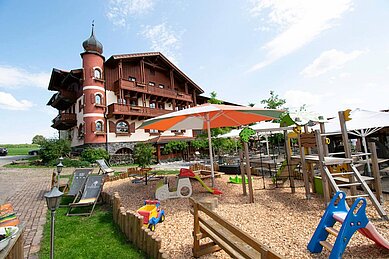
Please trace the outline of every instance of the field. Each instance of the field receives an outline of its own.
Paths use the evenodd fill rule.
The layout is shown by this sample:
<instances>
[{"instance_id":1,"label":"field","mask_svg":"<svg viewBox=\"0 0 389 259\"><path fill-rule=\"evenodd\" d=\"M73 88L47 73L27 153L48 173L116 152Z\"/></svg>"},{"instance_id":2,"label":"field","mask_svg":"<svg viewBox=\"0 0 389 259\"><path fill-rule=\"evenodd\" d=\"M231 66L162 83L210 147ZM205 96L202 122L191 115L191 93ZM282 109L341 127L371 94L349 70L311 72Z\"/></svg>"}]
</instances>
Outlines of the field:
<instances>
[{"instance_id":1,"label":"field","mask_svg":"<svg viewBox=\"0 0 389 259\"><path fill-rule=\"evenodd\" d=\"M39 145L35 144L1 144L0 146L8 149L8 154L9 156L20 155L28 155L28 151L36 149L39 149Z\"/></svg>"}]
</instances>

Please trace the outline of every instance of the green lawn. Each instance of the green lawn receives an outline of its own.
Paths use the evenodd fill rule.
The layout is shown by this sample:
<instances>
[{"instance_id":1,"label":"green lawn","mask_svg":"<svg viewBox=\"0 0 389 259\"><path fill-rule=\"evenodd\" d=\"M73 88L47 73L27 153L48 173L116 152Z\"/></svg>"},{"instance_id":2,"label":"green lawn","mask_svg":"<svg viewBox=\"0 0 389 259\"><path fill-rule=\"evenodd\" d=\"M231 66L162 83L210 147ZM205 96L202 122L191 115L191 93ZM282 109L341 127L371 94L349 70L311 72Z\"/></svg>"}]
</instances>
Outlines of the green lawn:
<instances>
[{"instance_id":1,"label":"green lawn","mask_svg":"<svg viewBox=\"0 0 389 259\"><path fill-rule=\"evenodd\" d=\"M2 147L6 147L8 150L8 154L9 156L18 155L28 155L28 151L32 150L39 149L39 145L33 144L3 144L5 145L0 145Z\"/></svg>"},{"instance_id":2,"label":"green lawn","mask_svg":"<svg viewBox=\"0 0 389 259\"><path fill-rule=\"evenodd\" d=\"M55 236L55 258L113 258L117 259L122 258L147 258L137 248L126 242L124 235L120 231L117 226L112 223L112 212L107 206L96 206L95 210L91 217L76 216L70 217L64 216L68 208L59 208L56 213ZM50 250L50 213L48 213L47 220L44 231L44 237L41 245L40 258L49 258Z\"/></svg>"}]
</instances>

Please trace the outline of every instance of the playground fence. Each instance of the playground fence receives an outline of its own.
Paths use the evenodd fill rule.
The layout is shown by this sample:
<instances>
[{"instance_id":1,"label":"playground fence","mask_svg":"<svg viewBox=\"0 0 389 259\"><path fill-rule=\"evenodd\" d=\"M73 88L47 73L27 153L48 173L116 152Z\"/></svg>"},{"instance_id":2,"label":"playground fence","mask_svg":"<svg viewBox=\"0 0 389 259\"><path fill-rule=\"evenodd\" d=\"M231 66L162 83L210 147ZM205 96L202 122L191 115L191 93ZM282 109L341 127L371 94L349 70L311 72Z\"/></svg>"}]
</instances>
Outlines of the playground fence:
<instances>
[{"instance_id":1,"label":"playground fence","mask_svg":"<svg viewBox=\"0 0 389 259\"><path fill-rule=\"evenodd\" d=\"M128 241L135 245L139 249L143 251L147 256L151 258L155 258L159 259L168 258L167 254L161 248L161 238L155 233L151 231L147 227L143 225L143 216L135 212L126 209L122 206L121 199L118 193L116 192L112 195L106 192L102 192L101 195L103 202L112 206L113 216L113 221L118 225L120 230L124 234ZM119 179L125 179L118 176L114 176L113 178L119 177ZM122 173L123 177L127 174L128 178L128 173Z\"/></svg>"}]
</instances>

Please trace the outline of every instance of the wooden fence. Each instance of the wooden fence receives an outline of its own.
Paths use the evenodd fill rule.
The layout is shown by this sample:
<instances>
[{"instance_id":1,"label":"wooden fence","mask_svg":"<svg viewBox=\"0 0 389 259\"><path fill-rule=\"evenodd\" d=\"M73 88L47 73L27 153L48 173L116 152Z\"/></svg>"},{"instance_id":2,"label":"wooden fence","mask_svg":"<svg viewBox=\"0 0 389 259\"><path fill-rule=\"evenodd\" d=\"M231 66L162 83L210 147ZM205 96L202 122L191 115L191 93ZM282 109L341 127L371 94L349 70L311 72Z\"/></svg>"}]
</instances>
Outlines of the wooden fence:
<instances>
[{"instance_id":1,"label":"wooden fence","mask_svg":"<svg viewBox=\"0 0 389 259\"><path fill-rule=\"evenodd\" d=\"M105 192L102 192L101 195L103 202L108 204L112 206L113 214L113 220L118 226L129 242L133 243L138 249L142 250L145 254L151 258L161 259L164 258L168 258L167 254L161 248L161 238L157 236L155 232L150 231L147 227L143 225L143 216L135 212L127 210L122 206L121 199L118 193L116 191L113 196ZM128 173L123 173L123 177L127 174L128 178Z\"/></svg>"},{"instance_id":2,"label":"wooden fence","mask_svg":"<svg viewBox=\"0 0 389 259\"><path fill-rule=\"evenodd\" d=\"M212 167L208 166L198 163L194 164L189 167L190 170L194 171L205 170L209 170L210 172L211 168ZM217 171L219 170L219 165L216 163L214 163L214 170Z\"/></svg>"}]
</instances>

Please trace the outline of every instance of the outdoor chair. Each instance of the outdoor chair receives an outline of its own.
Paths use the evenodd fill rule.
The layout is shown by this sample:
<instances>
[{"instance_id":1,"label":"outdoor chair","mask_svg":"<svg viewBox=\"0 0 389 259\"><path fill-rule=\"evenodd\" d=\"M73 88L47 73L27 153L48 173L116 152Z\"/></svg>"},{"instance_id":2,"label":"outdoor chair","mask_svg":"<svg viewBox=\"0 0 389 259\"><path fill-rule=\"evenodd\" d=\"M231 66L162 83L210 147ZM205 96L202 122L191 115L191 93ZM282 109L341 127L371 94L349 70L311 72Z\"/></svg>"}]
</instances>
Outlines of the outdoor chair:
<instances>
[{"instance_id":1,"label":"outdoor chair","mask_svg":"<svg viewBox=\"0 0 389 259\"><path fill-rule=\"evenodd\" d=\"M148 181L157 180L159 180L163 178L164 177L158 176L155 174L157 173L156 171L152 171L152 168L140 168L142 169L134 168L128 168L127 173L128 171L129 177L135 178L133 180L132 178L132 183L142 183L144 182L146 186L148 182Z\"/></svg>"},{"instance_id":2,"label":"outdoor chair","mask_svg":"<svg viewBox=\"0 0 389 259\"><path fill-rule=\"evenodd\" d=\"M100 159L102 160L96 160L96 163L100 166L98 167L100 168L98 173L99 175L101 171L103 174L107 174L111 176L115 172L104 159Z\"/></svg>"},{"instance_id":3,"label":"outdoor chair","mask_svg":"<svg viewBox=\"0 0 389 259\"><path fill-rule=\"evenodd\" d=\"M17 218L13 208L11 204L2 204L4 205L0 205L0 227L15 226L19 224L20 222L18 218Z\"/></svg>"},{"instance_id":4,"label":"outdoor chair","mask_svg":"<svg viewBox=\"0 0 389 259\"><path fill-rule=\"evenodd\" d=\"M102 188L105 175L88 175L87 179L82 192L80 191L76 196L73 202L69 204L69 208L66 216L77 216L84 215L91 216L92 213L100 195ZM80 208L81 207L92 207L88 212L81 212L71 213L72 209Z\"/></svg>"},{"instance_id":5,"label":"outdoor chair","mask_svg":"<svg viewBox=\"0 0 389 259\"><path fill-rule=\"evenodd\" d=\"M85 184L86 180L88 176L92 171L94 169L76 169L73 173L72 181L68 193L65 195L70 196L76 196L83 188Z\"/></svg>"}]
</instances>

